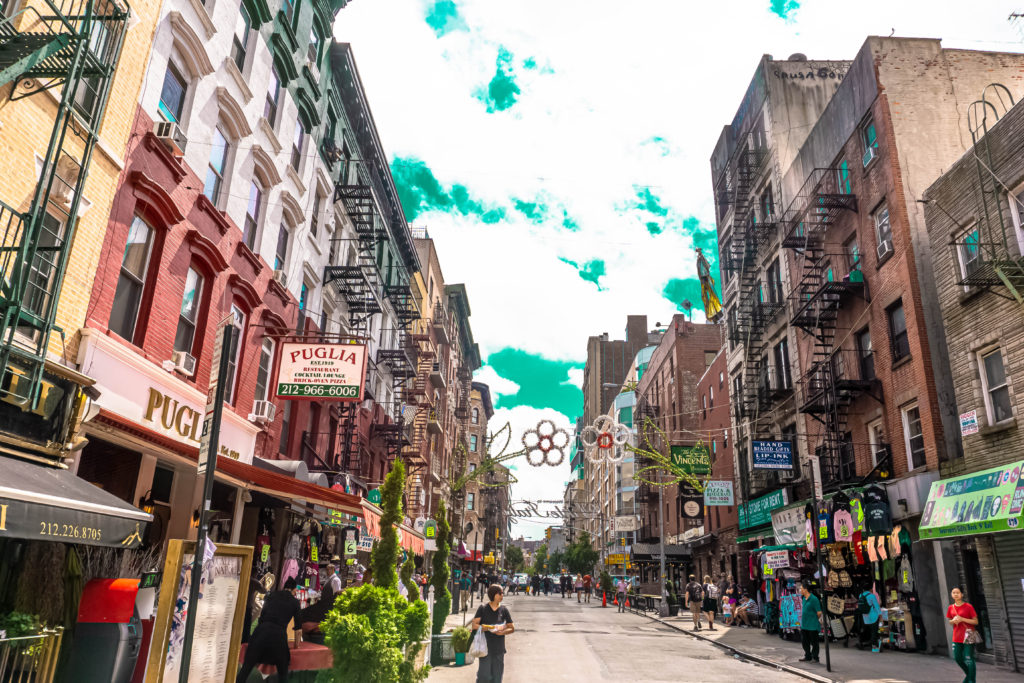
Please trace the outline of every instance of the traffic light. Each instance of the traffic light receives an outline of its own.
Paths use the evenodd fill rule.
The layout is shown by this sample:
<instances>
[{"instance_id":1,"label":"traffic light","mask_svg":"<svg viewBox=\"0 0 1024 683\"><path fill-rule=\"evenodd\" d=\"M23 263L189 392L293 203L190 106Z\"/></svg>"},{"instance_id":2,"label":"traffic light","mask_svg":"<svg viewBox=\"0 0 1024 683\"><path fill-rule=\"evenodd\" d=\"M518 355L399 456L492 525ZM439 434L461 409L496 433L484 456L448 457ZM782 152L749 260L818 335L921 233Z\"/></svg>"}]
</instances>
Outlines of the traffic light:
<instances>
[{"instance_id":1,"label":"traffic light","mask_svg":"<svg viewBox=\"0 0 1024 683\"><path fill-rule=\"evenodd\" d=\"M550 541L551 535L551 529L550 527L545 530L545 538Z\"/></svg>"}]
</instances>

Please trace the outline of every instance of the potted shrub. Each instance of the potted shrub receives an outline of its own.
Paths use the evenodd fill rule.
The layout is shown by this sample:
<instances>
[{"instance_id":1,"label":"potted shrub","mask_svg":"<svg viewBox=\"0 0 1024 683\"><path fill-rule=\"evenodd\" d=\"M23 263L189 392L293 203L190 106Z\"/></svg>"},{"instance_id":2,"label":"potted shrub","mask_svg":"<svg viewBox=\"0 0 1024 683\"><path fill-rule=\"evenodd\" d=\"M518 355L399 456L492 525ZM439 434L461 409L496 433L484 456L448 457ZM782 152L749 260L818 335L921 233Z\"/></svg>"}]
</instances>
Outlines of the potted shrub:
<instances>
[{"instance_id":1,"label":"potted shrub","mask_svg":"<svg viewBox=\"0 0 1024 683\"><path fill-rule=\"evenodd\" d=\"M470 629L466 627L457 627L452 632L452 645L455 655L455 662L457 666L462 666L466 664L466 653L468 653L470 647L472 636Z\"/></svg>"},{"instance_id":2,"label":"potted shrub","mask_svg":"<svg viewBox=\"0 0 1024 683\"><path fill-rule=\"evenodd\" d=\"M668 583L668 600L667 604L668 608L669 616L678 616L680 606L680 602L673 583Z\"/></svg>"}]
</instances>

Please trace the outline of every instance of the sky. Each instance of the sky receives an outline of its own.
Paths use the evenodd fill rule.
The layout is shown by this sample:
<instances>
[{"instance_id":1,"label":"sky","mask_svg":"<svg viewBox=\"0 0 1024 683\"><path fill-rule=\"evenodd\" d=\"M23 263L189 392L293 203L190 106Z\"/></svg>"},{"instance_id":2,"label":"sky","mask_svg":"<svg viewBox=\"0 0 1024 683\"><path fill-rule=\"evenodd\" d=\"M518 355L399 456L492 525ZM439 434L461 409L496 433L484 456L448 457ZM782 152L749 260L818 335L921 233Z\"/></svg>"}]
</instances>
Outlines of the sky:
<instances>
[{"instance_id":1,"label":"sky","mask_svg":"<svg viewBox=\"0 0 1024 683\"><path fill-rule=\"evenodd\" d=\"M647 314L649 325L666 324L688 298L696 321L703 321L695 263L697 246L715 263L716 241L709 159L723 126L731 121L762 54L781 59L800 52L812 59L852 59L868 35L942 38L944 47L1024 52L1024 32L1007 17L1024 6L1020 0L986 0L968 8L959 1L863 0L855 5L830 0L732 0L722 3L687 0L516 0L353 0L337 15L335 38L351 44L408 221L435 239L447 283L465 282L472 312L470 322L485 364L475 378L490 385L496 409L489 428L512 427L514 445L543 418L569 431L582 409L582 376L588 336L605 333L623 339L627 314ZM569 474L568 453L560 467L530 467L522 457L510 462L519 481L512 487L513 500L561 499ZM517 524L513 534L541 538L548 519Z\"/></svg>"}]
</instances>

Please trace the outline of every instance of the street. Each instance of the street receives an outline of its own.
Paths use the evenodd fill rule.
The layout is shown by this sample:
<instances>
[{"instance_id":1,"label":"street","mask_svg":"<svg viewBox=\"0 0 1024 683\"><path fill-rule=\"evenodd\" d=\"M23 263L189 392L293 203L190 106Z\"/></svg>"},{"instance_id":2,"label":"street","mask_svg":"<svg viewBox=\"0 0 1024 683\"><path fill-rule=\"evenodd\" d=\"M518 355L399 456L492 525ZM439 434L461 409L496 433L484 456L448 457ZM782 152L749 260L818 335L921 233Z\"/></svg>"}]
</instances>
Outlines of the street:
<instances>
[{"instance_id":1,"label":"street","mask_svg":"<svg viewBox=\"0 0 1024 683\"><path fill-rule=\"evenodd\" d=\"M517 631L508 637L504 681L510 683L545 681L666 681L690 680L711 681L797 681L802 679L787 673L737 659L714 646L682 635L678 631L637 615L618 612L613 605L600 609L600 601L582 604L555 595L534 597L520 596L506 597L503 604L509 608ZM475 681L477 666L475 662L465 667L437 667L431 671L429 681ZM448 626L461 625L461 614L449 617ZM471 609L467 614L467 624L474 613Z\"/></svg>"}]
</instances>

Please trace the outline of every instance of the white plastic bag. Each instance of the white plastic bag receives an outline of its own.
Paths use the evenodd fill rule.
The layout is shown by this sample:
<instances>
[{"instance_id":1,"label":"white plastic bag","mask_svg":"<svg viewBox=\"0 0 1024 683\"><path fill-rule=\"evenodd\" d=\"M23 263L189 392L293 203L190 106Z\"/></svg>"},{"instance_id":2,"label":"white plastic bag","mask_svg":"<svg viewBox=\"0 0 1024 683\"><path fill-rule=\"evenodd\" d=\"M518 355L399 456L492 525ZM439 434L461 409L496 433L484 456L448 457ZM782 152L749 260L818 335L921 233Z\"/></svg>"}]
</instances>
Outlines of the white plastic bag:
<instances>
[{"instance_id":1,"label":"white plastic bag","mask_svg":"<svg viewBox=\"0 0 1024 683\"><path fill-rule=\"evenodd\" d=\"M474 637L469 650L469 655L474 658L482 658L487 656L488 652L486 639L483 628L479 628L475 636Z\"/></svg>"}]
</instances>

